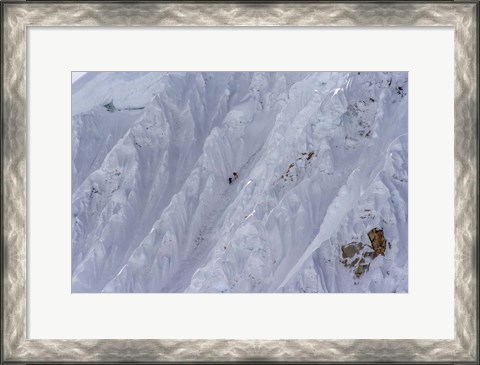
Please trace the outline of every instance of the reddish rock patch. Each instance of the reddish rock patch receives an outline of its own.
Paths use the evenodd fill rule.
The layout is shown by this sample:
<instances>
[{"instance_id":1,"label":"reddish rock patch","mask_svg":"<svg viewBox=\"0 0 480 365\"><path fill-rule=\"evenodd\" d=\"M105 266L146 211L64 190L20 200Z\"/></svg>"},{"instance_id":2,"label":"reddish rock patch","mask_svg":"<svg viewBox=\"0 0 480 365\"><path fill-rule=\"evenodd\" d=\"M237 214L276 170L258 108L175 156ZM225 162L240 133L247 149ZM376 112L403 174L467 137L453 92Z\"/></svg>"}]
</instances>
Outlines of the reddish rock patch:
<instances>
[{"instance_id":1,"label":"reddish rock patch","mask_svg":"<svg viewBox=\"0 0 480 365\"><path fill-rule=\"evenodd\" d=\"M374 250L374 258L380 255L384 256L386 250L387 242L385 239L383 230L375 228L373 228L368 234L368 236L372 245L372 249Z\"/></svg>"}]
</instances>

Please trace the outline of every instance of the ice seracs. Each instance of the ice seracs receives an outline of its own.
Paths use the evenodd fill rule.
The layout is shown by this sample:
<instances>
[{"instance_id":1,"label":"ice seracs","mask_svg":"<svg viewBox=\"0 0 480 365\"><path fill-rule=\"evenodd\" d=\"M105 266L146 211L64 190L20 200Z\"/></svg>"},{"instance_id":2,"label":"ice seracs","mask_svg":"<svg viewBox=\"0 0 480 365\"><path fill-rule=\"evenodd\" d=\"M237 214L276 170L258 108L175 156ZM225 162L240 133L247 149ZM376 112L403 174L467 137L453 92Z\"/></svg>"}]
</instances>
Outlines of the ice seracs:
<instances>
[{"instance_id":1,"label":"ice seracs","mask_svg":"<svg viewBox=\"0 0 480 365\"><path fill-rule=\"evenodd\" d=\"M73 84L72 108L72 292L406 292L408 287L408 107L408 74L404 72L323 72L139 73L102 72L87 74ZM361 258L353 265L344 265L341 248L351 242L370 243L368 234L373 229L381 230L391 246L369 263L368 270L359 268Z\"/></svg>"}]
</instances>

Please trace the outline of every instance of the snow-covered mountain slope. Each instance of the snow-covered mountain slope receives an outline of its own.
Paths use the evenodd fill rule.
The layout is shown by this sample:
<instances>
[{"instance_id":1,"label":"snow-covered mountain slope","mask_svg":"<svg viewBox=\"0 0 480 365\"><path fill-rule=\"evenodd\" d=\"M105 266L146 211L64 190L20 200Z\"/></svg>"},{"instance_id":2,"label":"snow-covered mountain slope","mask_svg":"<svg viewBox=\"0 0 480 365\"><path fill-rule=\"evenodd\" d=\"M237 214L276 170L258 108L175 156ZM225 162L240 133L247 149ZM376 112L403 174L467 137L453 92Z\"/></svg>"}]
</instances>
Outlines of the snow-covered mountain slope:
<instances>
[{"instance_id":1,"label":"snow-covered mountain slope","mask_svg":"<svg viewBox=\"0 0 480 365\"><path fill-rule=\"evenodd\" d=\"M408 265L408 203L407 72L326 72L138 73L103 72L87 74L72 85L72 119L72 292L406 292Z\"/></svg>"}]
</instances>

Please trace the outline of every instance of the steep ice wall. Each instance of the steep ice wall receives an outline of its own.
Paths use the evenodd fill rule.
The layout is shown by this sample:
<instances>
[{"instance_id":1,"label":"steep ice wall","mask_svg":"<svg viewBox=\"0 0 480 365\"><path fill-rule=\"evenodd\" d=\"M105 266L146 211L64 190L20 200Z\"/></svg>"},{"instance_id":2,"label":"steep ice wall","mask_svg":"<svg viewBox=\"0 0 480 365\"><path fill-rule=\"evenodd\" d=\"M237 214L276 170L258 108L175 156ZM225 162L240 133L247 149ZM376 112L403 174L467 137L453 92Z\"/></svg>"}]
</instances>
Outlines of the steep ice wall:
<instances>
[{"instance_id":1,"label":"steep ice wall","mask_svg":"<svg viewBox=\"0 0 480 365\"><path fill-rule=\"evenodd\" d=\"M389 292L407 291L407 184L408 180L407 103L407 73L251 73L234 73L105 73L86 75L76 83L73 92L73 133L72 286L74 292ZM367 272L358 278L341 260L341 247L349 242L368 239L367 234L373 227L382 229L390 245L385 254L372 261ZM230 185L227 180L235 170L240 177Z\"/></svg>"}]
</instances>

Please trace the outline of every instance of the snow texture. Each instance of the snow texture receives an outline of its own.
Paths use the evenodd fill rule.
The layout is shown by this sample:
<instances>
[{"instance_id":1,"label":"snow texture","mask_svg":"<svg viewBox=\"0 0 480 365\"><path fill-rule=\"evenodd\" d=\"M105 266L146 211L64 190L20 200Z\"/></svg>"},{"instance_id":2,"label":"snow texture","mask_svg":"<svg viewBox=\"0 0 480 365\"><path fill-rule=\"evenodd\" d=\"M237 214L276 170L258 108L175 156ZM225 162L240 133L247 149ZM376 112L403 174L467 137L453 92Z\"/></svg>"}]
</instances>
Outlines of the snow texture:
<instances>
[{"instance_id":1,"label":"snow texture","mask_svg":"<svg viewBox=\"0 0 480 365\"><path fill-rule=\"evenodd\" d=\"M408 73L400 72L89 72L72 84L72 292L211 292L215 293L332 292L408 292L408 156L407 115ZM368 233L373 229L382 230L385 238L384 253L373 258L373 252L365 253L369 266L360 274L342 256L343 247L355 241L371 248ZM361 253L354 252L358 266Z\"/></svg>"}]
</instances>

